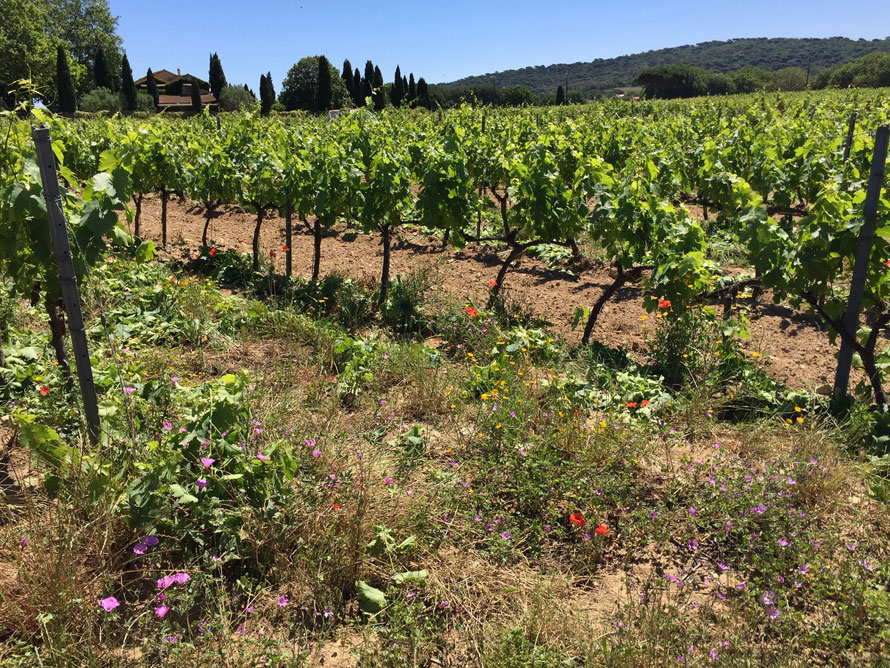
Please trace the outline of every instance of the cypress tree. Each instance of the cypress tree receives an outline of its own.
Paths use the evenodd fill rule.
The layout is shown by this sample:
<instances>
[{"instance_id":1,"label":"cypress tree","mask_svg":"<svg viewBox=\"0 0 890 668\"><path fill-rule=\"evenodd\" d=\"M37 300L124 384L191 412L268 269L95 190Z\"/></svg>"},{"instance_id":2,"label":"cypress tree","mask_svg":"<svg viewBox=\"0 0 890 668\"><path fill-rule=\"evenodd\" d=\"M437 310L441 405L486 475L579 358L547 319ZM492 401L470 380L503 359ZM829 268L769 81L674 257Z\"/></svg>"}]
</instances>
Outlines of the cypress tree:
<instances>
[{"instance_id":1,"label":"cypress tree","mask_svg":"<svg viewBox=\"0 0 890 668\"><path fill-rule=\"evenodd\" d=\"M58 104L59 111L64 114L73 114L76 110L76 97L68 63L68 59L63 46L60 44L57 49L57 82Z\"/></svg>"},{"instance_id":2,"label":"cypress tree","mask_svg":"<svg viewBox=\"0 0 890 668\"><path fill-rule=\"evenodd\" d=\"M270 108L276 101L276 95L273 82L271 76L271 72L267 72L266 77L267 86L270 103Z\"/></svg>"},{"instance_id":3,"label":"cypress tree","mask_svg":"<svg viewBox=\"0 0 890 668\"><path fill-rule=\"evenodd\" d=\"M200 86L199 82L193 76L191 79L191 98L192 110L199 113L202 109L202 102Z\"/></svg>"},{"instance_id":4,"label":"cypress tree","mask_svg":"<svg viewBox=\"0 0 890 668\"><path fill-rule=\"evenodd\" d=\"M227 84L226 78L218 54L214 53L210 55L209 74L210 92L218 99L222 90Z\"/></svg>"},{"instance_id":5,"label":"cypress tree","mask_svg":"<svg viewBox=\"0 0 890 668\"><path fill-rule=\"evenodd\" d=\"M159 95L157 85L151 68L148 68L146 75L147 92L152 98L155 107L158 107Z\"/></svg>"},{"instance_id":6,"label":"cypress tree","mask_svg":"<svg viewBox=\"0 0 890 668\"><path fill-rule=\"evenodd\" d=\"M556 105L563 105L566 103L565 92L563 86L559 85L557 89L556 96Z\"/></svg>"},{"instance_id":7,"label":"cypress tree","mask_svg":"<svg viewBox=\"0 0 890 668\"><path fill-rule=\"evenodd\" d=\"M104 49L100 47L96 53L93 70L94 79L97 87L105 88L113 92L115 88L109 69L107 59L105 55Z\"/></svg>"},{"instance_id":8,"label":"cypress tree","mask_svg":"<svg viewBox=\"0 0 890 668\"><path fill-rule=\"evenodd\" d=\"M384 81L382 73L378 65L374 71L373 86L374 90L373 97L375 110L380 111L385 108L386 99L384 87Z\"/></svg>"},{"instance_id":9,"label":"cypress tree","mask_svg":"<svg viewBox=\"0 0 890 668\"><path fill-rule=\"evenodd\" d=\"M407 98L410 103L414 103L417 97L417 90L414 76L412 71L410 74L408 88L408 94Z\"/></svg>"},{"instance_id":10,"label":"cypress tree","mask_svg":"<svg viewBox=\"0 0 890 668\"><path fill-rule=\"evenodd\" d=\"M349 59L345 59L343 65L341 76L351 97L353 96L353 70Z\"/></svg>"},{"instance_id":11,"label":"cypress tree","mask_svg":"<svg viewBox=\"0 0 890 668\"><path fill-rule=\"evenodd\" d=\"M401 87L402 95L402 101L407 104L408 102L408 92L409 86L407 77L403 75L402 78L402 89Z\"/></svg>"},{"instance_id":12,"label":"cypress tree","mask_svg":"<svg viewBox=\"0 0 890 668\"><path fill-rule=\"evenodd\" d=\"M373 96L374 65L371 60L367 60L365 67L362 85L362 105L366 99Z\"/></svg>"},{"instance_id":13,"label":"cypress tree","mask_svg":"<svg viewBox=\"0 0 890 668\"><path fill-rule=\"evenodd\" d=\"M356 106L361 106L363 102L361 97L363 88L361 75L359 69L355 68L353 77L353 81L351 93L353 101Z\"/></svg>"},{"instance_id":14,"label":"cypress tree","mask_svg":"<svg viewBox=\"0 0 890 668\"><path fill-rule=\"evenodd\" d=\"M327 111L331 107L332 92L331 65L326 57L323 55L318 58L318 72L317 87L316 110L320 112Z\"/></svg>"},{"instance_id":15,"label":"cypress tree","mask_svg":"<svg viewBox=\"0 0 890 668\"><path fill-rule=\"evenodd\" d=\"M417 100L418 106L429 109L431 108L431 102L427 83L422 76L418 81L416 87Z\"/></svg>"},{"instance_id":16,"label":"cypress tree","mask_svg":"<svg viewBox=\"0 0 890 668\"><path fill-rule=\"evenodd\" d=\"M402 77L399 66L397 65L391 90L391 98L392 102L395 107L400 107L402 99L404 96L404 92L402 89Z\"/></svg>"},{"instance_id":17,"label":"cypress tree","mask_svg":"<svg viewBox=\"0 0 890 668\"><path fill-rule=\"evenodd\" d=\"M126 53L122 59L121 78L121 93L122 107L124 111L136 111L136 89L130 65Z\"/></svg>"},{"instance_id":18,"label":"cypress tree","mask_svg":"<svg viewBox=\"0 0 890 668\"><path fill-rule=\"evenodd\" d=\"M266 76L261 74L259 88L260 92L261 110L261 115L267 115L270 113L272 102L269 95L269 90Z\"/></svg>"}]
</instances>

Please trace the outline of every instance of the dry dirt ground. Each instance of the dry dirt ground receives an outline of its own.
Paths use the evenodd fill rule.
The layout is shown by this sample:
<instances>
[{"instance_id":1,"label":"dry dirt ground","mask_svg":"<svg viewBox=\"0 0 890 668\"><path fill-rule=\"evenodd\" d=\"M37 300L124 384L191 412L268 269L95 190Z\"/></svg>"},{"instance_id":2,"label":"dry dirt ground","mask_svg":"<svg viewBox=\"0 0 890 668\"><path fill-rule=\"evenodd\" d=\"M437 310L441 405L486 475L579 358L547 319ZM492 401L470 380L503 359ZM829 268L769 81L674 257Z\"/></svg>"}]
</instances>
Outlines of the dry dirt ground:
<instances>
[{"instance_id":1,"label":"dry dirt ground","mask_svg":"<svg viewBox=\"0 0 890 668\"><path fill-rule=\"evenodd\" d=\"M816 319L783 305L773 305L765 295L756 314L751 314L751 340L746 344L749 351L760 353L758 360L776 378L795 388L812 390L833 380L836 350ZM552 323L556 332L572 341L580 338L580 329L571 330L575 308L591 306L611 280L607 267L595 267L578 276L547 269L541 262L525 256L507 276L502 290L509 303L518 303ZM406 275L423 267L435 267L440 289L454 299L485 303L489 280L497 276L498 260L490 248L470 246L460 250L442 246L441 239L425 236L413 227L393 236L392 276ZM321 276L334 272L375 280L379 277L382 253L379 237L354 233L341 225L331 230L322 243ZM638 286L623 287L605 307L596 326L593 337L610 346L623 346L635 351L645 350L642 316L646 314ZM173 199L168 206L168 249L161 254L180 259L184 248L199 248L204 220L202 211ZM255 217L236 208L223 208L211 222L209 237L215 247L250 253ZM261 232L261 251L267 259L272 251L277 271L284 272L284 219L273 215L264 221ZM313 239L296 220L292 245L294 275L311 275ZM142 205L142 236L160 241L160 199L149 195Z\"/></svg>"}]
</instances>

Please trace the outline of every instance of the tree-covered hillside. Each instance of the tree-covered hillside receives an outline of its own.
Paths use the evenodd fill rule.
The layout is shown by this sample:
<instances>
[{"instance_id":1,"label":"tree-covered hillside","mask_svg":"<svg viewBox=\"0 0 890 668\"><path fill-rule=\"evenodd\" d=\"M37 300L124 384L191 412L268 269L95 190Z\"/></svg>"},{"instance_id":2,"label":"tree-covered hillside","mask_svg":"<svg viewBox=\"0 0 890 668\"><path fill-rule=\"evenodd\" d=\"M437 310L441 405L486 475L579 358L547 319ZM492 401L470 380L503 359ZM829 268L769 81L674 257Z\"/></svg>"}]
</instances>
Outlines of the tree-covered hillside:
<instances>
[{"instance_id":1,"label":"tree-covered hillside","mask_svg":"<svg viewBox=\"0 0 890 668\"><path fill-rule=\"evenodd\" d=\"M890 51L890 37L880 40L854 40L842 37L826 38L748 38L725 41L714 41L650 51L642 53L594 61L531 67L464 78L441 85L452 87L464 87L496 84L499 88L519 85L524 86L537 93L551 93L565 83L567 72L569 90L579 90L587 95L603 90L632 85L639 74L647 68L677 63L683 63L718 72L726 73L751 65L773 70L796 66L805 70L809 67L812 74L832 65L855 60L866 54L878 51Z\"/></svg>"}]
</instances>

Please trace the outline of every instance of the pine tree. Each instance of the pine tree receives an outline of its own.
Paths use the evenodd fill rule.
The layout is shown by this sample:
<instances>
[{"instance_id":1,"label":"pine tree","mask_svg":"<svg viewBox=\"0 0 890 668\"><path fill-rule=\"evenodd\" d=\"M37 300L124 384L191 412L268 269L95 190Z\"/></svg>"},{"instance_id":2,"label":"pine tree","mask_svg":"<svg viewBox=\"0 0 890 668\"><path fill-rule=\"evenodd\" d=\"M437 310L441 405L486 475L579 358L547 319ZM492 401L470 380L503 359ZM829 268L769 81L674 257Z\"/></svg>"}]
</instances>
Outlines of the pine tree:
<instances>
[{"instance_id":1,"label":"pine tree","mask_svg":"<svg viewBox=\"0 0 890 668\"><path fill-rule=\"evenodd\" d=\"M433 108L432 107L427 83L422 76L418 81L416 86L417 102L418 106L429 109Z\"/></svg>"},{"instance_id":2,"label":"pine tree","mask_svg":"<svg viewBox=\"0 0 890 668\"><path fill-rule=\"evenodd\" d=\"M202 109L202 101L200 83L193 76L191 79L191 98L192 110L199 113Z\"/></svg>"},{"instance_id":3,"label":"pine tree","mask_svg":"<svg viewBox=\"0 0 890 668\"><path fill-rule=\"evenodd\" d=\"M412 71L410 74L408 88L408 94L407 98L409 103L413 104L417 97L417 90L414 76Z\"/></svg>"},{"instance_id":4,"label":"pine tree","mask_svg":"<svg viewBox=\"0 0 890 668\"><path fill-rule=\"evenodd\" d=\"M385 108L386 100L383 75L378 65L374 71L373 86L374 90L373 97L375 110L380 111Z\"/></svg>"},{"instance_id":5,"label":"pine tree","mask_svg":"<svg viewBox=\"0 0 890 668\"><path fill-rule=\"evenodd\" d=\"M218 99L222 90L227 84L226 78L218 54L214 53L210 57L209 74L210 92Z\"/></svg>"},{"instance_id":6,"label":"pine tree","mask_svg":"<svg viewBox=\"0 0 890 668\"><path fill-rule=\"evenodd\" d=\"M353 78L352 90L351 92L353 101L356 106L363 106L362 94L363 90L362 79L359 69L355 67Z\"/></svg>"},{"instance_id":7,"label":"pine tree","mask_svg":"<svg viewBox=\"0 0 890 668\"><path fill-rule=\"evenodd\" d=\"M353 70L349 59L345 59L342 67L341 78L343 79L351 98L353 97Z\"/></svg>"},{"instance_id":8,"label":"pine tree","mask_svg":"<svg viewBox=\"0 0 890 668\"><path fill-rule=\"evenodd\" d=\"M57 82L58 104L59 111L64 114L73 114L76 110L76 99L73 82L70 72L67 56L64 47L60 44L57 49Z\"/></svg>"},{"instance_id":9,"label":"pine tree","mask_svg":"<svg viewBox=\"0 0 890 668\"><path fill-rule=\"evenodd\" d=\"M326 57L323 55L318 58L318 74L317 87L316 110L320 112L326 111L331 108L332 92L331 65Z\"/></svg>"},{"instance_id":10,"label":"pine tree","mask_svg":"<svg viewBox=\"0 0 890 668\"><path fill-rule=\"evenodd\" d=\"M137 103L137 93L130 65L126 53L123 57L121 71L121 93L122 109L125 111L135 111Z\"/></svg>"},{"instance_id":11,"label":"pine tree","mask_svg":"<svg viewBox=\"0 0 890 668\"><path fill-rule=\"evenodd\" d=\"M566 102L565 92L563 86L559 85L557 89L556 96L556 105L564 105Z\"/></svg>"},{"instance_id":12,"label":"pine tree","mask_svg":"<svg viewBox=\"0 0 890 668\"><path fill-rule=\"evenodd\" d=\"M97 87L105 88L113 92L115 88L109 69L108 62L104 50L100 47L96 53L93 70L94 79Z\"/></svg>"},{"instance_id":13,"label":"pine tree","mask_svg":"<svg viewBox=\"0 0 890 668\"><path fill-rule=\"evenodd\" d=\"M402 77L399 65L397 65L391 90L391 101L395 107L400 107L402 99L404 96L404 92L402 89Z\"/></svg>"},{"instance_id":14,"label":"pine tree","mask_svg":"<svg viewBox=\"0 0 890 668\"><path fill-rule=\"evenodd\" d=\"M151 68L148 68L146 75L147 92L151 97L156 108L158 105L159 99L159 95L156 81L153 75Z\"/></svg>"}]
</instances>

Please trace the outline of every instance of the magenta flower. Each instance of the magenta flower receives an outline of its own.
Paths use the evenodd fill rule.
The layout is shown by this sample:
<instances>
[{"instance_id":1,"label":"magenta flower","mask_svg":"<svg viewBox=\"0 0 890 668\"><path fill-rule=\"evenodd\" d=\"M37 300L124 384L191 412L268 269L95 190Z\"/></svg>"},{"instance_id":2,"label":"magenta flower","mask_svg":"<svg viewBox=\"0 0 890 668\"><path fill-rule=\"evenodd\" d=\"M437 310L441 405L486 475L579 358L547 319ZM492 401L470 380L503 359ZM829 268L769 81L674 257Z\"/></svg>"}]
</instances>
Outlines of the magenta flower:
<instances>
[{"instance_id":1,"label":"magenta flower","mask_svg":"<svg viewBox=\"0 0 890 668\"><path fill-rule=\"evenodd\" d=\"M317 458L321 455L321 451L318 449L314 449L312 452L312 456L315 458Z\"/></svg>"},{"instance_id":2,"label":"magenta flower","mask_svg":"<svg viewBox=\"0 0 890 668\"><path fill-rule=\"evenodd\" d=\"M790 544L787 540L783 539L779 539L777 542L780 547L786 547Z\"/></svg>"},{"instance_id":3,"label":"magenta flower","mask_svg":"<svg viewBox=\"0 0 890 668\"><path fill-rule=\"evenodd\" d=\"M111 596L100 600L100 605L106 612L110 612L119 606L120 603L115 597Z\"/></svg>"},{"instance_id":4,"label":"magenta flower","mask_svg":"<svg viewBox=\"0 0 890 668\"><path fill-rule=\"evenodd\" d=\"M722 562L718 562L718 566L722 571L730 570L730 567L724 563Z\"/></svg>"},{"instance_id":5,"label":"magenta flower","mask_svg":"<svg viewBox=\"0 0 890 668\"><path fill-rule=\"evenodd\" d=\"M200 478L196 480L196 486L200 489L204 489L208 484L207 480L202 478Z\"/></svg>"},{"instance_id":6,"label":"magenta flower","mask_svg":"<svg viewBox=\"0 0 890 668\"><path fill-rule=\"evenodd\" d=\"M170 608L166 605L162 605L154 608L156 614L159 618L163 618L168 612Z\"/></svg>"},{"instance_id":7,"label":"magenta flower","mask_svg":"<svg viewBox=\"0 0 890 668\"><path fill-rule=\"evenodd\" d=\"M20 541L20 547L23 549L27 547L29 543L28 539L25 538Z\"/></svg>"},{"instance_id":8,"label":"magenta flower","mask_svg":"<svg viewBox=\"0 0 890 668\"><path fill-rule=\"evenodd\" d=\"M688 546L690 550L694 551L698 550L699 544L697 540L693 538L688 541Z\"/></svg>"},{"instance_id":9,"label":"magenta flower","mask_svg":"<svg viewBox=\"0 0 890 668\"><path fill-rule=\"evenodd\" d=\"M256 457L261 461L269 461L272 459L271 458L267 456L261 451L257 453Z\"/></svg>"},{"instance_id":10,"label":"magenta flower","mask_svg":"<svg viewBox=\"0 0 890 668\"><path fill-rule=\"evenodd\" d=\"M122 388L125 393L125 394L129 395L135 392L135 388L126 386L126 387Z\"/></svg>"},{"instance_id":11,"label":"magenta flower","mask_svg":"<svg viewBox=\"0 0 890 668\"><path fill-rule=\"evenodd\" d=\"M163 429L170 431L173 429L173 424L167 421L163 421L162 424Z\"/></svg>"},{"instance_id":12,"label":"magenta flower","mask_svg":"<svg viewBox=\"0 0 890 668\"><path fill-rule=\"evenodd\" d=\"M277 600L278 605L282 607L284 607L288 605L290 601L289 600L286 595L280 595Z\"/></svg>"},{"instance_id":13,"label":"magenta flower","mask_svg":"<svg viewBox=\"0 0 890 668\"><path fill-rule=\"evenodd\" d=\"M171 586L175 582L175 578L173 575L169 575L157 580L157 587L162 590L167 588Z\"/></svg>"},{"instance_id":14,"label":"magenta flower","mask_svg":"<svg viewBox=\"0 0 890 668\"><path fill-rule=\"evenodd\" d=\"M206 457L202 457L201 459L201 463L202 463L205 469L209 469L213 464L216 460L212 458Z\"/></svg>"},{"instance_id":15,"label":"magenta flower","mask_svg":"<svg viewBox=\"0 0 890 668\"><path fill-rule=\"evenodd\" d=\"M697 511L695 507L690 507L688 512L691 517L696 517L697 513Z\"/></svg>"},{"instance_id":16,"label":"magenta flower","mask_svg":"<svg viewBox=\"0 0 890 668\"><path fill-rule=\"evenodd\" d=\"M304 444L308 447L312 447L316 445L316 441L312 439L306 439Z\"/></svg>"},{"instance_id":17,"label":"magenta flower","mask_svg":"<svg viewBox=\"0 0 890 668\"><path fill-rule=\"evenodd\" d=\"M394 482L391 477L387 476L384 481L386 485L390 485L394 484Z\"/></svg>"},{"instance_id":18,"label":"magenta flower","mask_svg":"<svg viewBox=\"0 0 890 668\"><path fill-rule=\"evenodd\" d=\"M183 585L187 583L190 579L190 575L184 572L180 572L173 576L174 582L179 583L177 584Z\"/></svg>"},{"instance_id":19,"label":"magenta flower","mask_svg":"<svg viewBox=\"0 0 890 668\"><path fill-rule=\"evenodd\" d=\"M172 376L174 377L171 377L171 382L175 383L179 382L180 378L176 376Z\"/></svg>"},{"instance_id":20,"label":"magenta flower","mask_svg":"<svg viewBox=\"0 0 890 668\"><path fill-rule=\"evenodd\" d=\"M509 531L505 531L500 534L500 535L503 539L508 540L511 538L511 535Z\"/></svg>"}]
</instances>

